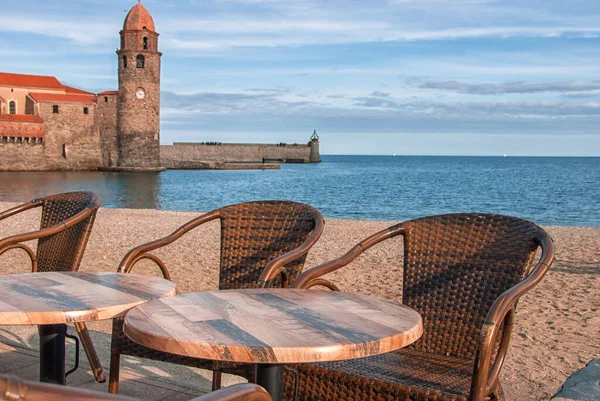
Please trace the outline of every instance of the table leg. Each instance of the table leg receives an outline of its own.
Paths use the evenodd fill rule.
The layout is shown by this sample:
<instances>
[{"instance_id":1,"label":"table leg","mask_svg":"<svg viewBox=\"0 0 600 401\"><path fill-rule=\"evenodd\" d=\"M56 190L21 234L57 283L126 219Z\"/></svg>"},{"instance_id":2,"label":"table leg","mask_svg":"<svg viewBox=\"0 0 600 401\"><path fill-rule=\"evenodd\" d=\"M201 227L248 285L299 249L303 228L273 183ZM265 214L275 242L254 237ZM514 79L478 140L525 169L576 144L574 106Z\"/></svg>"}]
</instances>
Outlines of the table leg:
<instances>
[{"instance_id":1,"label":"table leg","mask_svg":"<svg viewBox=\"0 0 600 401\"><path fill-rule=\"evenodd\" d=\"M65 344L66 324L57 324L55 325L42 325L38 326L39 333L40 355L40 381L43 382L66 385L65 372Z\"/></svg>"},{"instance_id":2,"label":"table leg","mask_svg":"<svg viewBox=\"0 0 600 401\"><path fill-rule=\"evenodd\" d=\"M284 365L264 364L257 364L257 384L263 387L271 396L274 401L283 401L283 381Z\"/></svg>"}]
</instances>

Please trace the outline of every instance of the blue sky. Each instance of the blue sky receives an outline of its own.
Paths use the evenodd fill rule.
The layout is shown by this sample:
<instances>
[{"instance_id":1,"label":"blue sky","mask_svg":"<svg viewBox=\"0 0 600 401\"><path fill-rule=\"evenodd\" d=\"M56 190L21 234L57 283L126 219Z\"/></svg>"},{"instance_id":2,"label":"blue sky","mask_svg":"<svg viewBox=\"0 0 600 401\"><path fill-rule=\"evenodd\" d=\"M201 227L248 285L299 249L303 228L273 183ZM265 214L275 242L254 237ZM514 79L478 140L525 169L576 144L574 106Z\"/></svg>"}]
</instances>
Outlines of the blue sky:
<instances>
[{"instance_id":1,"label":"blue sky","mask_svg":"<svg viewBox=\"0 0 600 401\"><path fill-rule=\"evenodd\" d=\"M303 142L317 129L321 137L322 154L528 155L573 155L600 156L600 2L593 0L263 0L143 0L156 22L162 59L161 141ZM135 1L115 0L25 0L5 3L0 18L0 71L53 75L66 84L96 92L117 89L116 55L123 19Z\"/></svg>"}]
</instances>

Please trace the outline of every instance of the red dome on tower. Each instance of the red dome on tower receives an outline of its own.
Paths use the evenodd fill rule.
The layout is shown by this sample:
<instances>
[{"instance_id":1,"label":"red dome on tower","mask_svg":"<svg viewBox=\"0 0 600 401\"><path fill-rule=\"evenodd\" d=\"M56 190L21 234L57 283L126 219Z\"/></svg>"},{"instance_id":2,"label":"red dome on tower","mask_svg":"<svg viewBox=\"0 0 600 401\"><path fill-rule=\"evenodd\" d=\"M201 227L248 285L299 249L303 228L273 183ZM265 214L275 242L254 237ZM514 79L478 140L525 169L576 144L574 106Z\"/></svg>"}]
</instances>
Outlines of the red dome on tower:
<instances>
[{"instance_id":1,"label":"red dome on tower","mask_svg":"<svg viewBox=\"0 0 600 401\"><path fill-rule=\"evenodd\" d=\"M138 2L129 12L126 18L123 26L123 30L141 30L146 29L155 32L155 27L154 22L152 17L146 8L142 4Z\"/></svg>"}]
</instances>

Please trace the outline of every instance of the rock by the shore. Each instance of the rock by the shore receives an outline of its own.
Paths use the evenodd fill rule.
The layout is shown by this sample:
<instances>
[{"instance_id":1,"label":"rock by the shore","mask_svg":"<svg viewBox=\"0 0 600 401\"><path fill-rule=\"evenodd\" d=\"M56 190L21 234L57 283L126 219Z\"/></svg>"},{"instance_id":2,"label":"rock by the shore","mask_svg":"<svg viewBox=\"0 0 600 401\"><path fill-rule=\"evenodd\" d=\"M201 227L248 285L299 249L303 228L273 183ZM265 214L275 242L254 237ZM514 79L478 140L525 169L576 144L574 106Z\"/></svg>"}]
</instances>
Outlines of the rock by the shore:
<instances>
[{"instance_id":1,"label":"rock by the shore","mask_svg":"<svg viewBox=\"0 0 600 401\"><path fill-rule=\"evenodd\" d=\"M600 400L600 359L596 359L590 362L583 369L579 370L569 377L561 389L552 400L554 401L567 400L595 401Z\"/></svg>"}]
</instances>

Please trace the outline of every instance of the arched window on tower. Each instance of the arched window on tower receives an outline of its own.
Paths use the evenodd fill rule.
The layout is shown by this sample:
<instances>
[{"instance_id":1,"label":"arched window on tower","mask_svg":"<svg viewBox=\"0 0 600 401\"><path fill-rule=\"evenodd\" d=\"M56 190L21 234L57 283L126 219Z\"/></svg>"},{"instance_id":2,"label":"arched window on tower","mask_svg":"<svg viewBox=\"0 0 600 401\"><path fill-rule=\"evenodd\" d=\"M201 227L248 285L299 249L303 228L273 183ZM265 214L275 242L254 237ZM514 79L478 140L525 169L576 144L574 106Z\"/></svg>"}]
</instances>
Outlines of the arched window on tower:
<instances>
[{"instance_id":1,"label":"arched window on tower","mask_svg":"<svg viewBox=\"0 0 600 401\"><path fill-rule=\"evenodd\" d=\"M144 55L140 55L142 54L138 55L137 54L136 61L136 67L139 68L144 68L145 66L145 59Z\"/></svg>"},{"instance_id":2,"label":"arched window on tower","mask_svg":"<svg viewBox=\"0 0 600 401\"><path fill-rule=\"evenodd\" d=\"M149 47L148 41L148 37L144 37L143 40L143 49L147 50L149 48L148 45Z\"/></svg>"},{"instance_id":3,"label":"arched window on tower","mask_svg":"<svg viewBox=\"0 0 600 401\"><path fill-rule=\"evenodd\" d=\"M123 61L123 68L127 68L127 56L123 55L122 59Z\"/></svg>"},{"instance_id":4,"label":"arched window on tower","mask_svg":"<svg viewBox=\"0 0 600 401\"><path fill-rule=\"evenodd\" d=\"M9 104L9 114L16 114L16 102L14 101L10 101Z\"/></svg>"}]
</instances>

